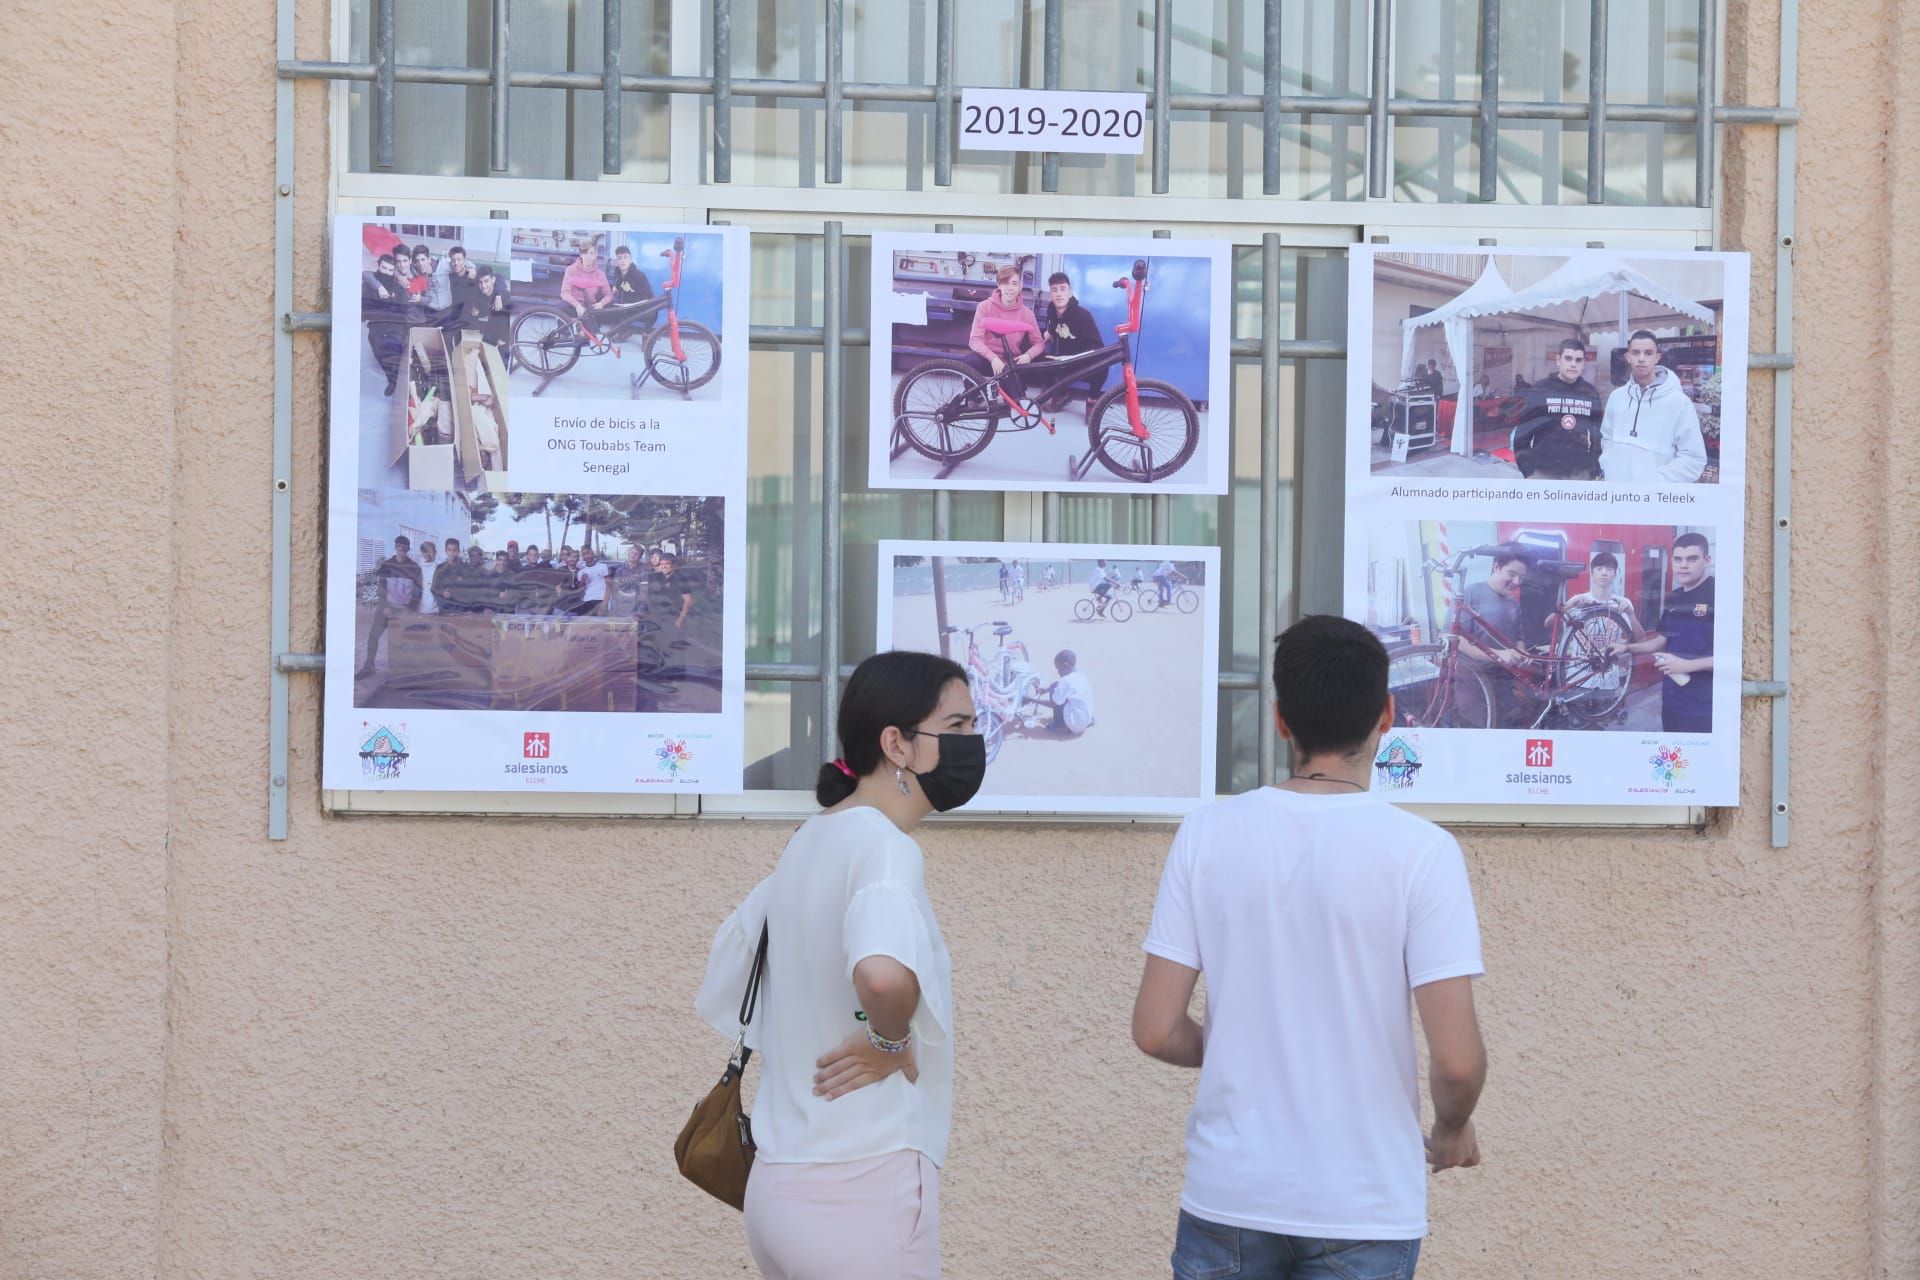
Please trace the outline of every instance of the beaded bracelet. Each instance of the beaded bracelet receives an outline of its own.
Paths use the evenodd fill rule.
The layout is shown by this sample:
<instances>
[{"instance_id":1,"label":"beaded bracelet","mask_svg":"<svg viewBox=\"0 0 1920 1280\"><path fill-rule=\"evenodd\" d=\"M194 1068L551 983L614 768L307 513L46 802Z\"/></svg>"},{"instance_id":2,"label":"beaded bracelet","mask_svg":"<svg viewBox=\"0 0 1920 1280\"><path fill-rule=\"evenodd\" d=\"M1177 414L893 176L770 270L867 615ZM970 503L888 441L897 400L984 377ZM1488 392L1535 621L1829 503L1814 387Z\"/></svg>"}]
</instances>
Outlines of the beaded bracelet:
<instances>
[{"instance_id":1,"label":"beaded bracelet","mask_svg":"<svg viewBox=\"0 0 1920 1280\"><path fill-rule=\"evenodd\" d=\"M871 1046L882 1053L891 1054L898 1054L906 1052L912 1044L912 1033L910 1028L899 1040L890 1040L877 1033L869 1022L866 1029L867 1037Z\"/></svg>"}]
</instances>

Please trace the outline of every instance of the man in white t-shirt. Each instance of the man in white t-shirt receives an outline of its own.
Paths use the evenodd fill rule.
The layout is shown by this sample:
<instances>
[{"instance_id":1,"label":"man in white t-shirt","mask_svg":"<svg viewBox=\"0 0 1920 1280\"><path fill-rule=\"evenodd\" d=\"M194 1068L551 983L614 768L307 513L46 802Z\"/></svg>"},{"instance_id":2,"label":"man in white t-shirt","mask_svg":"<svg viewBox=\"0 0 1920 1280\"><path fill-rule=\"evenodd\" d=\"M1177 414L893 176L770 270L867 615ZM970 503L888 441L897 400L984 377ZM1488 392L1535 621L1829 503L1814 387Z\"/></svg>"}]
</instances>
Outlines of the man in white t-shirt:
<instances>
[{"instance_id":1,"label":"man in white t-shirt","mask_svg":"<svg viewBox=\"0 0 1920 1280\"><path fill-rule=\"evenodd\" d=\"M1369 1280L1409 1280L1428 1224L1416 1055L1408 1003L1417 1007L1430 1052L1431 1133L1424 1139L1424 1162L1436 1171L1479 1163L1477 1140L1470 1117L1486 1077L1470 979L1482 973L1479 934L1463 856L1451 835L1368 791L1378 739L1393 723L1387 656L1379 641L1357 623L1324 615L1301 620L1276 645L1275 713L1280 733L1293 744L1291 776L1276 785L1209 804L1185 819L1170 851L1144 949L1149 955L1133 1016L1133 1039L1148 1055L1201 1072L1186 1137L1188 1155L1173 1261L1175 1276L1232 1274L1243 1279L1366 1276ZM1199 975L1207 975L1205 1028L1186 1012Z\"/></svg>"},{"instance_id":2,"label":"man in white t-shirt","mask_svg":"<svg viewBox=\"0 0 1920 1280\"><path fill-rule=\"evenodd\" d=\"M598 615L605 611L607 579L611 566L599 560L596 550L589 545L582 552L583 560L577 571L577 577L582 585L582 606L579 612L583 614Z\"/></svg>"}]
</instances>

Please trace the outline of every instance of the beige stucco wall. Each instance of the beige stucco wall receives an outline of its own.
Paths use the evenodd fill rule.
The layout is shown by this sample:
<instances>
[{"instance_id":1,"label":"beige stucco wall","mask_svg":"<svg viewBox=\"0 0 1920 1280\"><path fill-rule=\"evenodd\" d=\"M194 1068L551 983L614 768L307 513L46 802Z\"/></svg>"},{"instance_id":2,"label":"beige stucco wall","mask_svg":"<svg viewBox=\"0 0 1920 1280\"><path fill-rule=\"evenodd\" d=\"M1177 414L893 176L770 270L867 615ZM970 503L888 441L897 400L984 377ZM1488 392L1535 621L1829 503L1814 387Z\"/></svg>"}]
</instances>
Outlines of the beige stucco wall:
<instances>
[{"instance_id":1,"label":"beige stucco wall","mask_svg":"<svg viewBox=\"0 0 1920 1280\"><path fill-rule=\"evenodd\" d=\"M273 127L273 6L216 0L66 6L19 0L0 11L0 246L17 324L0 372L0 437L14 496L0 511L6 805L0 811L0 1277L738 1276L748 1269L737 1218L678 1182L667 1159L672 1135L724 1049L688 1010L711 927L774 858L787 828L757 824L323 818L317 805L317 684L296 687L292 839L265 841ZM1920 597L1904 587L1920 554L1920 458L1909 437L1904 353L1920 339L1920 214L1913 210L1920 107L1915 11L1893 0L1806 5L1803 36L1796 428L1794 846L1767 847L1767 709L1747 706L1744 805L1698 835L1476 833L1465 837L1492 971L1479 990L1495 1067L1481 1115L1486 1167L1436 1180L1427 1276L1790 1277L1920 1275L1920 785L1903 765L1919 690ZM1164 831L990 827L928 832L928 878L954 953L963 1057L944 1212L948 1275L978 1278L1164 1275L1191 1079L1134 1054L1124 1031ZM295 649L319 647L319 344L301 339ZM1730 136L1725 243L1756 251L1756 335L1771 314L1773 138L1759 129ZM1764 671L1768 638L1770 393L1757 378L1747 669ZM300 308L317 308L326 147L319 90L302 87ZM1732 0L1728 100L1771 102L1774 37ZM73 290L94 259L138 282L108 306ZM322 50L323 5L304 5L305 50Z\"/></svg>"}]
</instances>

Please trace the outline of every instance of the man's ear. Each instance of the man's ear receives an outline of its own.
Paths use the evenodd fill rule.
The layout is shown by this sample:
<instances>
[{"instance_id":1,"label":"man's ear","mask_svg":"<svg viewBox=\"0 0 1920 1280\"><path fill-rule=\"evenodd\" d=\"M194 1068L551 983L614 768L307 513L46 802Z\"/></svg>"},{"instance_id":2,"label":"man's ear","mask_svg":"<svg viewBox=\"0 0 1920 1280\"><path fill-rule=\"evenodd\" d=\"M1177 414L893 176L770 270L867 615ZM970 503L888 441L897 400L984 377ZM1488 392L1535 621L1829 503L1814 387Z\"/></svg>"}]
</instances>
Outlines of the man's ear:
<instances>
[{"instance_id":1,"label":"man's ear","mask_svg":"<svg viewBox=\"0 0 1920 1280\"><path fill-rule=\"evenodd\" d=\"M1377 730L1383 736L1391 732L1395 724L1395 704L1393 695L1388 693Z\"/></svg>"},{"instance_id":2,"label":"man's ear","mask_svg":"<svg viewBox=\"0 0 1920 1280\"><path fill-rule=\"evenodd\" d=\"M1272 712L1278 735L1282 741L1292 742L1291 733L1282 715L1280 707L1276 701L1272 706Z\"/></svg>"}]
</instances>

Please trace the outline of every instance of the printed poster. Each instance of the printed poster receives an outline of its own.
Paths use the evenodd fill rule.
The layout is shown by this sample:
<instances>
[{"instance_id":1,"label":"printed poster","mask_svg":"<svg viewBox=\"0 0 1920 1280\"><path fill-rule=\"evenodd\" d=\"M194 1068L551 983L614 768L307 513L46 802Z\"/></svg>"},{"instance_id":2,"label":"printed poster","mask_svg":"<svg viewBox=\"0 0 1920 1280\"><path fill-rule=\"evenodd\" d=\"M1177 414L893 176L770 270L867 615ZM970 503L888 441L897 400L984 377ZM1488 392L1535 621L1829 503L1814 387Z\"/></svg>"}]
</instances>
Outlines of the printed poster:
<instances>
[{"instance_id":1,"label":"printed poster","mask_svg":"<svg viewBox=\"0 0 1920 1280\"><path fill-rule=\"evenodd\" d=\"M1731 805L1738 804L1749 263L1745 254L1611 250L1476 249L1356 245L1350 255L1345 609L1387 643L1398 729L1382 740L1376 783L1410 803Z\"/></svg>"},{"instance_id":2,"label":"printed poster","mask_svg":"<svg viewBox=\"0 0 1920 1280\"><path fill-rule=\"evenodd\" d=\"M455 791L718 792L739 790L743 755L747 233L737 228L492 221L429 223L346 216L335 221L324 786L329 788Z\"/></svg>"},{"instance_id":3,"label":"printed poster","mask_svg":"<svg viewBox=\"0 0 1920 1280\"><path fill-rule=\"evenodd\" d=\"M1220 592L1218 548L1087 544L883 541L878 552L877 648L942 652L965 667L989 761L982 791L962 812L1030 812L1182 814L1214 798Z\"/></svg>"},{"instance_id":4,"label":"printed poster","mask_svg":"<svg viewBox=\"0 0 1920 1280\"><path fill-rule=\"evenodd\" d=\"M870 485L875 488L1132 493L1225 493L1228 475L1230 246L1225 243L1153 239L876 233L873 240Z\"/></svg>"}]
</instances>

